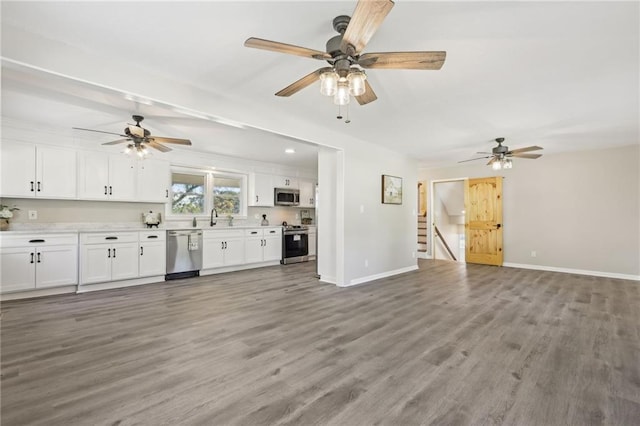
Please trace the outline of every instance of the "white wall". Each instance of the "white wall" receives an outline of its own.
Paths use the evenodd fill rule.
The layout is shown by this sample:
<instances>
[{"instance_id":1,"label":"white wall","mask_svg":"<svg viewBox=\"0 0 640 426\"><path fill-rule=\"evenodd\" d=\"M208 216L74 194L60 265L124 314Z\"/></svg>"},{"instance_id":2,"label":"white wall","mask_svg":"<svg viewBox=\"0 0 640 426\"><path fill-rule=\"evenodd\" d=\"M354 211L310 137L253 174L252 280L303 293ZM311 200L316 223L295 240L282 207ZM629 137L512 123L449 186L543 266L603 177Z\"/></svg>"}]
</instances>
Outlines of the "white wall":
<instances>
[{"instance_id":1,"label":"white wall","mask_svg":"<svg viewBox=\"0 0 640 426\"><path fill-rule=\"evenodd\" d=\"M640 150L638 144L623 147L550 155L546 155L536 160L514 159L513 169L499 172L503 177L504 258L505 264L526 265L534 267L593 272L636 279L640 278ZM464 177L477 177L495 175L492 169L481 163L438 169L423 169L419 171L420 180L428 181ZM536 252L536 257L531 256L532 251Z\"/></svg>"}]
</instances>

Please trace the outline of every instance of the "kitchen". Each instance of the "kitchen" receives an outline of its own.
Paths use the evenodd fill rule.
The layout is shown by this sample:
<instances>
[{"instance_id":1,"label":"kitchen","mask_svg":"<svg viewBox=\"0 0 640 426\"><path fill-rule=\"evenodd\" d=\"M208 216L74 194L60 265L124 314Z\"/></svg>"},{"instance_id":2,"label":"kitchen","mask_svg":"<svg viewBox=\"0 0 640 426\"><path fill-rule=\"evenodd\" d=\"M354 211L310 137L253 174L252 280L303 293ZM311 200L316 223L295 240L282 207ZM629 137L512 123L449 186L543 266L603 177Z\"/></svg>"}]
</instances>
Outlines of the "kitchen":
<instances>
[{"instance_id":1,"label":"kitchen","mask_svg":"<svg viewBox=\"0 0 640 426\"><path fill-rule=\"evenodd\" d=\"M300 261L315 259L315 195L316 190L315 149L287 140L280 143L285 147L295 146L296 154L285 154L284 149L271 158L281 157L284 164L191 151L186 148L142 158L123 154L121 147L105 147L97 140L63 129L36 127L13 119L3 122L1 205L19 208L11 213L8 231L0 233L2 268L2 300L72 292L81 292L158 282L184 275L206 275L245 269L290 263L293 250ZM190 233L196 229L201 231L201 240L188 241L186 252L201 253L202 261L197 268L175 268L175 252L166 251L173 230ZM186 210L175 207L182 178L189 174L201 180L199 201ZM235 177L237 201L229 212L214 201L215 181L228 185ZM255 138L267 139L262 132L244 130ZM290 238L283 234L297 232ZM31 192L31 181L37 182ZM107 180L99 181L103 173Z\"/></svg>"}]
</instances>

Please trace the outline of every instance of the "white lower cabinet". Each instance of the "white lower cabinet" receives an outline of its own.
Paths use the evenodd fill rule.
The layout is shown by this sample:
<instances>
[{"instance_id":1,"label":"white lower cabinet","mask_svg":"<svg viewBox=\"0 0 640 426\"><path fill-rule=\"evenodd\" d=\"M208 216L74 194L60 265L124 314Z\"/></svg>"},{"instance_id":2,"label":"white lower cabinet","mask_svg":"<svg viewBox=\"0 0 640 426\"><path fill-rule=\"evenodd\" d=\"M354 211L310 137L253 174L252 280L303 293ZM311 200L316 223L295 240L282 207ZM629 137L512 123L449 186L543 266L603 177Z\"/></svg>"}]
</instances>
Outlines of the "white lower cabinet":
<instances>
[{"instance_id":1,"label":"white lower cabinet","mask_svg":"<svg viewBox=\"0 0 640 426\"><path fill-rule=\"evenodd\" d=\"M245 263L254 263L267 261L280 260L282 253L282 228L255 228L245 230L246 243L245 246Z\"/></svg>"},{"instance_id":2,"label":"white lower cabinet","mask_svg":"<svg viewBox=\"0 0 640 426\"><path fill-rule=\"evenodd\" d=\"M139 237L140 246L139 251L139 276L141 277L161 275L165 275L166 271L166 231L146 231L140 232Z\"/></svg>"},{"instance_id":3,"label":"white lower cabinet","mask_svg":"<svg viewBox=\"0 0 640 426\"><path fill-rule=\"evenodd\" d=\"M50 234L46 235L16 235L2 238L0 245L0 292L11 292L49 288L77 284L77 234Z\"/></svg>"},{"instance_id":4,"label":"white lower cabinet","mask_svg":"<svg viewBox=\"0 0 640 426\"><path fill-rule=\"evenodd\" d=\"M81 284L87 284L137 278L139 273L138 232L120 232L118 233L84 233L80 235L81 248L80 253Z\"/></svg>"},{"instance_id":5,"label":"white lower cabinet","mask_svg":"<svg viewBox=\"0 0 640 426\"><path fill-rule=\"evenodd\" d=\"M316 228L314 227L309 227L308 242L308 256L312 256L315 257L316 255L316 243L317 239Z\"/></svg>"},{"instance_id":6,"label":"white lower cabinet","mask_svg":"<svg viewBox=\"0 0 640 426\"><path fill-rule=\"evenodd\" d=\"M208 269L241 264L245 262L245 241L243 229L231 230L224 230L207 230L203 232L203 269Z\"/></svg>"}]
</instances>

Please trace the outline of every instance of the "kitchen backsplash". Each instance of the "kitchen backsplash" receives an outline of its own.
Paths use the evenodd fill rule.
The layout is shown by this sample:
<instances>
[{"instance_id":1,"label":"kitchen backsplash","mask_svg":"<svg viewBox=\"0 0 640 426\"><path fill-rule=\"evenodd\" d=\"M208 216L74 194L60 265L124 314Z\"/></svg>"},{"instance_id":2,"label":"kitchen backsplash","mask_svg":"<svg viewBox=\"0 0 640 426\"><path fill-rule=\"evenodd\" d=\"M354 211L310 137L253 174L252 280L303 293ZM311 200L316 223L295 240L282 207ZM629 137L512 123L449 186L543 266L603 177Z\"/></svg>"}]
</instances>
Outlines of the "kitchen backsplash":
<instances>
[{"instance_id":1,"label":"kitchen backsplash","mask_svg":"<svg viewBox=\"0 0 640 426\"><path fill-rule=\"evenodd\" d=\"M16 206L21 210L13 212L14 216L10 221L12 229L22 229L32 227L40 227L56 224L63 227L67 224L98 224L119 226L125 224L142 224L142 212L162 212L162 227L181 226L190 226L193 219L192 215L182 220L171 220L167 222L164 212L166 207L162 204L118 202L64 200L49 200L4 198L0 200L3 205ZM249 207L247 219L234 219L234 224L238 226L247 225L260 225L264 213L270 225L280 225L284 221L293 225L301 224L301 216L306 215L311 218L311 224L315 224L315 210L290 207ZM198 226L209 227L209 216L198 216L197 220ZM37 219L28 219L29 211L37 211ZM228 221L224 216L217 219L221 225Z\"/></svg>"}]
</instances>

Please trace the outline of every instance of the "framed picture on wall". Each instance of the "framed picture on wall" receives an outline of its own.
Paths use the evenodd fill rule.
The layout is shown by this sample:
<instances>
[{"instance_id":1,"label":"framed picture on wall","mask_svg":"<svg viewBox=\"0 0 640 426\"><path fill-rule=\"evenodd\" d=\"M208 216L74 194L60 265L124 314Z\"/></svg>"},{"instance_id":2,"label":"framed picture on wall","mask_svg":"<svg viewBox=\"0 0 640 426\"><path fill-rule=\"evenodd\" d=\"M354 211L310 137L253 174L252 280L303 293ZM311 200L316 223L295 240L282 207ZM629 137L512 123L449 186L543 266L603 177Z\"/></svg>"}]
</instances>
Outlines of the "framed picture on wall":
<instances>
[{"instance_id":1,"label":"framed picture on wall","mask_svg":"<svg viewBox=\"0 0 640 426\"><path fill-rule=\"evenodd\" d=\"M402 178L388 175L382 175L382 204L402 204Z\"/></svg>"}]
</instances>

